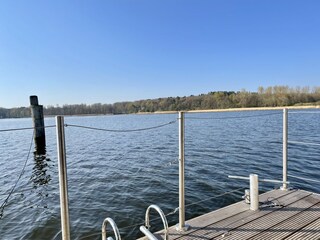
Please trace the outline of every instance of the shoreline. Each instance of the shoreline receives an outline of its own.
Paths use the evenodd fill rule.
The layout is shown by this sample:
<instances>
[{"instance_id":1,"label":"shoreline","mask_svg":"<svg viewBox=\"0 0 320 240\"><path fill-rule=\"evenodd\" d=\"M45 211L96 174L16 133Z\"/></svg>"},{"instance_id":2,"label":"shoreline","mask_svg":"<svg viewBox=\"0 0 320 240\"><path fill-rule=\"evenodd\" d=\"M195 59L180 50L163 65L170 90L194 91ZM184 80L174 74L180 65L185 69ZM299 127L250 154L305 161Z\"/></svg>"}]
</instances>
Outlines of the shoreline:
<instances>
[{"instance_id":1,"label":"shoreline","mask_svg":"<svg viewBox=\"0 0 320 240\"><path fill-rule=\"evenodd\" d=\"M292 109L297 110L316 109L320 109L320 105L307 105L305 106L294 106L272 107L260 107L238 108L216 109L194 110L182 110L182 112L189 113L203 113L222 112L231 112L252 111L268 111L281 110L285 108L292 110ZM180 111L156 111L154 112L142 112L134 113L112 114L90 114L68 115L62 115L60 116L71 117L80 117L101 116L109 116L130 115L139 115L160 114L176 114ZM44 115L44 118L53 118L59 115ZM7 119L22 119L20 118L0 118L0 120ZM22 117L25 118L31 118L29 117Z\"/></svg>"},{"instance_id":2,"label":"shoreline","mask_svg":"<svg viewBox=\"0 0 320 240\"><path fill-rule=\"evenodd\" d=\"M189 110L183 111L181 112L192 113L201 113L220 112L228 112L247 111L266 111L277 110L281 110L285 108L290 109L300 110L309 109L320 109L320 105L310 105L306 106L293 106L273 107L262 107L242 108L235 108L219 109L215 109L195 110ZM147 112L135 113L138 114L171 114L180 112L178 111L157 111L155 112Z\"/></svg>"}]
</instances>

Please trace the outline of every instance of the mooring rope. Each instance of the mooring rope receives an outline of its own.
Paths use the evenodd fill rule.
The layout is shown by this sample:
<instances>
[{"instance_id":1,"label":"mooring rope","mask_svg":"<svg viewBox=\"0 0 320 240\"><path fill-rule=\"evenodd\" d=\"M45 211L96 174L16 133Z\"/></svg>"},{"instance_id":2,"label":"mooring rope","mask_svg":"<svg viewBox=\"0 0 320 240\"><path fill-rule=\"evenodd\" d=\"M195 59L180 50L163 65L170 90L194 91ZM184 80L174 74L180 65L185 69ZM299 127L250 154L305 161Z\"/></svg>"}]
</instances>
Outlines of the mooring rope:
<instances>
[{"instance_id":1,"label":"mooring rope","mask_svg":"<svg viewBox=\"0 0 320 240\"><path fill-rule=\"evenodd\" d=\"M238 119L247 118L260 117L274 115L278 115L283 113L280 112L276 112L278 113L272 113L260 114L250 115L240 116L224 117L185 117L185 119L196 119L203 120L207 119L211 120L222 119Z\"/></svg>"},{"instance_id":2,"label":"mooring rope","mask_svg":"<svg viewBox=\"0 0 320 240\"><path fill-rule=\"evenodd\" d=\"M288 141L288 143L298 144L309 145L316 146L320 146L320 144L318 143L312 143L306 142L292 141Z\"/></svg>"},{"instance_id":3,"label":"mooring rope","mask_svg":"<svg viewBox=\"0 0 320 240\"><path fill-rule=\"evenodd\" d=\"M33 144L33 140L35 132L33 131L32 137L31 139L30 146L28 152L27 157L24 163L24 165L14 185L9 193L7 197L4 201L0 207L0 220L3 216L3 213L4 209L7 204L10 197L13 193L19 181L24 173L25 169L26 166L30 155L32 146Z\"/></svg>"},{"instance_id":4,"label":"mooring rope","mask_svg":"<svg viewBox=\"0 0 320 240\"><path fill-rule=\"evenodd\" d=\"M150 130L163 127L168 125L173 124L177 122L177 120L173 120L175 121L170 121L170 122L155 126L145 128L135 129L128 129L124 130L116 129L110 129L98 128L85 126L72 124L65 124L66 127L71 127L82 128L92 130L102 131L109 132L134 132Z\"/></svg>"}]
</instances>

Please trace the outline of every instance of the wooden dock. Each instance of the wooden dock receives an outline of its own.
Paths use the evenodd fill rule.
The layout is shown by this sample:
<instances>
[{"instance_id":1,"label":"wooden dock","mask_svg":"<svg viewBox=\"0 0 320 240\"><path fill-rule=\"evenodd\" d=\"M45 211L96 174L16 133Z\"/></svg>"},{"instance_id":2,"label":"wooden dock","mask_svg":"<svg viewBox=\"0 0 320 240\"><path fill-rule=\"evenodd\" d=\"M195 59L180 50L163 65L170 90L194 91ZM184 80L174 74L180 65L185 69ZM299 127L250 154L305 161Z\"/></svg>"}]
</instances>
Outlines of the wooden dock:
<instances>
[{"instance_id":1,"label":"wooden dock","mask_svg":"<svg viewBox=\"0 0 320 240\"><path fill-rule=\"evenodd\" d=\"M174 227L169 228L169 240L182 239L187 240L200 239L204 240L211 239L296 239L320 239L320 195L302 190L291 190L287 191L277 190L272 191L259 195L260 209L255 211L249 210L249 205L242 201L187 221L186 223L191 226L190 230L184 233L178 233ZM164 238L160 234L155 234L159 240Z\"/></svg>"}]
</instances>

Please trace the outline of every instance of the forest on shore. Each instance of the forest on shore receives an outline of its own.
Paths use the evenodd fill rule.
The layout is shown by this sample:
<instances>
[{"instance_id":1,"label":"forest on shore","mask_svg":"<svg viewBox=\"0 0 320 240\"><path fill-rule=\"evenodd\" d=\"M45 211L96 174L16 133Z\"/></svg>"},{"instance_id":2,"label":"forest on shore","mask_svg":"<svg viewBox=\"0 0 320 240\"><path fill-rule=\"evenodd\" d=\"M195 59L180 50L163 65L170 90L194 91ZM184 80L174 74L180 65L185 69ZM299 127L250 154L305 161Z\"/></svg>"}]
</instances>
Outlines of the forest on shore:
<instances>
[{"instance_id":1,"label":"forest on shore","mask_svg":"<svg viewBox=\"0 0 320 240\"><path fill-rule=\"evenodd\" d=\"M124 114L148 112L149 113L163 111L204 110L215 109L240 108L261 107L277 107L301 105L320 105L320 87L297 87L293 88L286 86L274 86L272 87L259 87L257 92L250 92L245 90L237 91L216 91L205 94L187 96L181 97L172 97L152 99L143 100L128 102L120 102L109 104L96 103L91 105L85 104L66 104L62 106L57 105L55 106L49 105L44 107L44 115L73 115L104 114ZM0 118L15 118L30 117L30 107L20 107L18 108L0 108Z\"/></svg>"}]
</instances>

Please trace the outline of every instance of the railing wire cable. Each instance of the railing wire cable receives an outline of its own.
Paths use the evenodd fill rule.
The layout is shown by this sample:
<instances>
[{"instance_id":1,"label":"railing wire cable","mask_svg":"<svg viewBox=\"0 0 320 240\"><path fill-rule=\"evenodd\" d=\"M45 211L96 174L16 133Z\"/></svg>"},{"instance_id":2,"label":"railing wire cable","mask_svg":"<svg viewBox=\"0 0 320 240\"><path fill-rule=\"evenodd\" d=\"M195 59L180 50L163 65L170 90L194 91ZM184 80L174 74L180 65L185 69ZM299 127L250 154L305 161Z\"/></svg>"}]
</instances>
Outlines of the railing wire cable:
<instances>
[{"instance_id":1,"label":"railing wire cable","mask_svg":"<svg viewBox=\"0 0 320 240\"><path fill-rule=\"evenodd\" d=\"M13 194L23 194L23 193L31 190L35 190L35 188L34 187L30 187L30 188L21 189L14 192ZM5 196L11 192L12 191L9 191L5 193L0 193L0 196Z\"/></svg>"},{"instance_id":2,"label":"railing wire cable","mask_svg":"<svg viewBox=\"0 0 320 240\"><path fill-rule=\"evenodd\" d=\"M33 132L30 145L26 159L24 163L24 165L14 185L6 198L0 207L0 220L3 216L3 213L4 209L7 204L10 197L13 193L19 181L24 173L31 151L33 145L34 131Z\"/></svg>"},{"instance_id":3,"label":"railing wire cable","mask_svg":"<svg viewBox=\"0 0 320 240\"><path fill-rule=\"evenodd\" d=\"M320 146L320 144L318 143L312 143L306 142L292 141L288 141L288 143L298 144L309 145L316 146Z\"/></svg>"},{"instance_id":4,"label":"railing wire cable","mask_svg":"<svg viewBox=\"0 0 320 240\"><path fill-rule=\"evenodd\" d=\"M6 132L15 131L28 130L32 130L36 128L32 127L24 127L26 128L21 128L5 129L0 129L0 132ZM52 125L48 126L43 127L45 128L51 128L56 127L55 125ZM42 127L35 127L38 128L44 128Z\"/></svg>"},{"instance_id":5,"label":"railing wire cable","mask_svg":"<svg viewBox=\"0 0 320 240\"><path fill-rule=\"evenodd\" d=\"M316 112L318 111L309 111L311 112L307 111L303 111L299 112L287 112L290 114L320 114L320 111Z\"/></svg>"},{"instance_id":6,"label":"railing wire cable","mask_svg":"<svg viewBox=\"0 0 320 240\"><path fill-rule=\"evenodd\" d=\"M163 127L168 125L173 124L177 122L177 120L175 120L167 123L155 126L145 128L135 129L119 130L121 129L115 130L117 129L107 129L91 127L79 125L71 124L65 124L66 127L71 127L82 128L92 130L102 131L109 132L134 132L150 130Z\"/></svg>"},{"instance_id":7,"label":"railing wire cable","mask_svg":"<svg viewBox=\"0 0 320 240\"><path fill-rule=\"evenodd\" d=\"M300 177L292 175L290 175L288 174L289 177L296 178L302 180L313 182L320 183L320 180L317 180L308 178Z\"/></svg>"},{"instance_id":8,"label":"railing wire cable","mask_svg":"<svg viewBox=\"0 0 320 240\"><path fill-rule=\"evenodd\" d=\"M240 192L238 191L245 189L243 187L230 191L217 195L213 197L212 197L202 200L192 203L185 205L185 207L187 207L199 204L199 203L214 199L216 199L216 198L224 196L235 192Z\"/></svg>"},{"instance_id":9,"label":"railing wire cable","mask_svg":"<svg viewBox=\"0 0 320 240\"><path fill-rule=\"evenodd\" d=\"M282 114L281 112L277 112L277 113L258 114L254 115L239 116L225 117L185 117L185 119L196 119L203 120L207 119L212 120L219 119L217 120L222 119L236 119L249 118L260 117L274 115L278 115Z\"/></svg>"}]
</instances>

